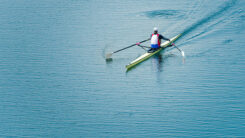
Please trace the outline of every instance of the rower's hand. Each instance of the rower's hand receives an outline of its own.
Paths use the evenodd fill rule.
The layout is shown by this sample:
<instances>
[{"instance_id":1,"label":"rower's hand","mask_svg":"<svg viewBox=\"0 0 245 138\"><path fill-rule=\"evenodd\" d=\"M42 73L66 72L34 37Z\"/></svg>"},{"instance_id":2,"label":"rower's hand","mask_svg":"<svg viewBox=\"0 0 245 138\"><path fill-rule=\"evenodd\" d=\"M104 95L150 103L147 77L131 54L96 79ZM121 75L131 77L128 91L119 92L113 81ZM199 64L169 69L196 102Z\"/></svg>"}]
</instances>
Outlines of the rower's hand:
<instances>
[{"instance_id":1,"label":"rower's hand","mask_svg":"<svg viewBox=\"0 0 245 138\"><path fill-rule=\"evenodd\" d=\"M175 46L175 44L173 43L170 44L173 46Z\"/></svg>"},{"instance_id":2,"label":"rower's hand","mask_svg":"<svg viewBox=\"0 0 245 138\"><path fill-rule=\"evenodd\" d=\"M137 43L136 44L136 45L140 45L142 43L139 42Z\"/></svg>"}]
</instances>

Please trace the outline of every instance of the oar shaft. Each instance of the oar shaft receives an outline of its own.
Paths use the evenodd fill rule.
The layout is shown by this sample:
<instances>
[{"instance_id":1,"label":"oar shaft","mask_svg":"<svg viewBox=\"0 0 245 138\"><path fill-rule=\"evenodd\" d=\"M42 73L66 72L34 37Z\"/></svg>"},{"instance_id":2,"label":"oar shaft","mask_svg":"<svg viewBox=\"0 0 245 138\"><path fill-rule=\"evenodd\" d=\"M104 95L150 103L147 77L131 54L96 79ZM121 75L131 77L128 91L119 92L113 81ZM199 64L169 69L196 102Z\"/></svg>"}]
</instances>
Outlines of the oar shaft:
<instances>
[{"instance_id":1,"label":"oar shaft","mask_svg":"<svg viewBox=\"0 0 245 138\"><path fill-rule=\"evenodd\" d=\"M176 47L182 55L184 57L185 56L184 51L180 50L175 44L171 44Z\"/></svg>"},{"instance_id":2,"label":"oar shaft","mask_svg":"<svg viewBox=\"0 0 245 138\"><path fill-rule=\"evenodd\" d=\"M181 52L182 52L175 44L174 46Z\"/></svg>"},{"instance_id":3,"label":"oar shaft","mask_svg":"<svg viewBox=\"0 0 245 138\"><path fill-rule=\"evenodd\" d=\"M147 46L138 45L139 47L150 48L152 48Z\"/></svg>"},{"instance_id":4,"label":"oar shaft","mask_svg":"<svg viewBox=\"0 0 245 138\"><path fill-rule=\"evenodd\" d=\"M116 53L126 49L134 46L138 44L134 44L132 45L131 45L127 47L123 48L113 52L111 53ZM144 40L138 43L142 43L147 41L151 39L150 38L145 40Z\"/></svg>"},{"instance_id":5,"label":"oar shaft","mask_svg":"<svg viewBox=\"0 0 245 138\"><path fill-rule=\"evenodd\" d=\"M127 47L123 48L113 52L111 53L116 53L126 49L132 47L136 45L136 44L132 45L131 45Z\"/></svg>"}]
</instances>

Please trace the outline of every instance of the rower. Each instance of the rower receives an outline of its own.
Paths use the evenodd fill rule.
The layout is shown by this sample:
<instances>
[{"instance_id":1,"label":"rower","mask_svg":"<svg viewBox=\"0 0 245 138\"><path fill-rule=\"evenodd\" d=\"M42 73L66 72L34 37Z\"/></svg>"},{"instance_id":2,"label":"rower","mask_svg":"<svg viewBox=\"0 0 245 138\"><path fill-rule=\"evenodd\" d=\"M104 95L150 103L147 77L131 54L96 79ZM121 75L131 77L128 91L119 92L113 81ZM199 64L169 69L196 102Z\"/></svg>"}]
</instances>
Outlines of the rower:
<instances>
[{"instance_id":1,"label":"rower","mask_svg":"<svg viewBox=\"0 0 245 138\"><path fill-rule=\"evenodd\" d=\"M151 47L148 51L148 53L152 53L158 50L161 46L160 47L161 43L161 39L169 41L171 40L165 37L160 34L158 34L158 28L154 27L154 33L150 36L151 40Z\"/></svg>"}]
</instances>

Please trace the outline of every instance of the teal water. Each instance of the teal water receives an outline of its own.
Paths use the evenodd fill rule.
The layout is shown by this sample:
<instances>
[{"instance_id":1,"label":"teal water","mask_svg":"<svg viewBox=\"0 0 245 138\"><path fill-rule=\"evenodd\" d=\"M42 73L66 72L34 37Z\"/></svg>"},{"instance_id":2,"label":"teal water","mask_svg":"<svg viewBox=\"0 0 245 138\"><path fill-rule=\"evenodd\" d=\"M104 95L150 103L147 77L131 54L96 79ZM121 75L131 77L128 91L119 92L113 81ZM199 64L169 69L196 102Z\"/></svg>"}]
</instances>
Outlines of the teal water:
<instances>
[{"instance_id":1,"label":"teal water","mask_svg":"<svg viewBox=\"0 0 245 138\"><path fill-rule=\"evenodd\" d=\"M148 1L144 0L138 1L115 1L111 0L103 1L96 0L88 1L71 0L35 1L28 0L16 1L1 0L0 6L0 137L7 137L244 137L245 115L245 55L244 42L245 28L244 24L245 18L245 2L241 0L205 0L201 1L183 0L172 1L164 0ZM104 57L106 53L122 48L148 38L155 26L159 28L160 33L167 37L172 37L180 33L184 34L175 44L185 52L186 56L185 61L176 49L170 48L164 51L159 55L153 57L126 73L125 65L145 52L142 48L136 47L114 54L112 61L106 62Z\"/></svg>"}]
</instances>

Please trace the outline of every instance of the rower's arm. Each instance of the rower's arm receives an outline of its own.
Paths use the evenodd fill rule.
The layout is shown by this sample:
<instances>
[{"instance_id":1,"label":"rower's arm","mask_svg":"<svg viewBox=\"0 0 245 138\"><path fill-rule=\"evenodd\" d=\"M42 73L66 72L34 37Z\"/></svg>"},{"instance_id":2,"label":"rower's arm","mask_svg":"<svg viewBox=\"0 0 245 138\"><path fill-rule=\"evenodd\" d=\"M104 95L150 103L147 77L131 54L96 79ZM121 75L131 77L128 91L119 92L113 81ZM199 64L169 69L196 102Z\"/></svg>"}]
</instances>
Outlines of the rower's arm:
<instances>
[{"instance_id":1,"label":"rower's arm","mask_svg":"<svg viewBox=\"0 0 245 138\"><path fill-rule=\"evenodd\" d=\"M167 38L161 35L160 34L159 38L167 41L169 41L171 40Z\"/></svg>"}]
</instances>

